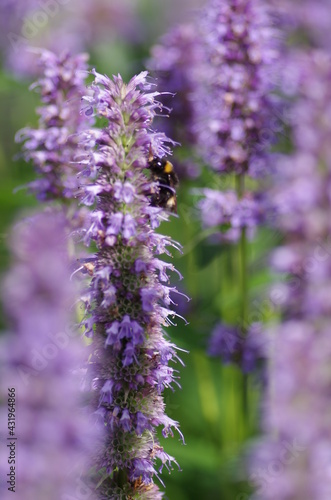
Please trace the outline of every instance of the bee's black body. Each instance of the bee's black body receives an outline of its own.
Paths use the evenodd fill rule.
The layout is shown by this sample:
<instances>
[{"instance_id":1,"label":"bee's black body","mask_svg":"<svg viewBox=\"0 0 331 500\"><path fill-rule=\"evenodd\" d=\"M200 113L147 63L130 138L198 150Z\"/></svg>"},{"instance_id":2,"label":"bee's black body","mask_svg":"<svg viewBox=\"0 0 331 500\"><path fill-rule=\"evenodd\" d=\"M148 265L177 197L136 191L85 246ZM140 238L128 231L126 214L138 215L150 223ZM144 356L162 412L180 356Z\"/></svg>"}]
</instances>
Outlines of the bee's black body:
<instances>
[{"instance_id":1,"label":"bee's black body","mask_svg":"<svg viewBox=\"0 0 331 500\"><path fill-rule=\"evenodd\" d=\"M155 157L148 162L148 167L150 170L152 175L152 179L156 184L155 190L151 196L151 205L160 207L172 212L177 213L177 201L175 188L178 186L179 182L177 175L172 164L167 160L157 157Z\"/></svg>"}]
</instances>

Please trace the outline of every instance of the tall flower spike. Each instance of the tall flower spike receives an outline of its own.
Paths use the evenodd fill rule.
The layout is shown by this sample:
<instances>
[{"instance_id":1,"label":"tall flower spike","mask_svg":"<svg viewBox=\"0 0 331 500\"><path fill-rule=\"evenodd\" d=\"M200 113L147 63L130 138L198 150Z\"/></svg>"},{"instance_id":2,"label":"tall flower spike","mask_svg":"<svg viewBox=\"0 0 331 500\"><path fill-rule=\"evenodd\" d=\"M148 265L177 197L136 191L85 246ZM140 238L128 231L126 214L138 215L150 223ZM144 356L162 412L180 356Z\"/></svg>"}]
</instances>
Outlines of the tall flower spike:
<instances>
[{"instance_id":1,"label":"tall flower spike","mask_svg":"<svg viewBox=\"0 0 331 500\"><path fill-rule=\"evenodd\" d=\"M195 84L191 95L193 126L197 149L205 163L215 172L215 184L223 183L227 190L207 189L195 190L201 198L197 204L202 224L212 236L213 243L238 244L238 279L239 299L238 322L236 326L218 324L212 333L208 353L227 361L236 362L246 372L255 368L259 359L264 357L263 340L258 339L262 329L248 323L248 289L247 240L253 238L259 225L264 222L266 217L261 194L246 187L256 185L256 180L272 170L270 146L275 141L279 126L278 119L279 105L272 92L276 89L275 70L279 47L278 31L274 28L270 8L260 0L210 0L201 12L200 18L196 20L196 27L204 56L199 64L199 71L195 71ZM228 347L229 329L231 333Z\"/></svg>"},{"instance_id":2,"label":"tall flower spike","mask_svg":"<svg viewBox=\"0 0 331 500\"><path fill-rule=\"evenodd\" d=\"M32 162L41 178L28 184L31 191L35 193L40 200L73 199L77 193L79 183L77 177L80 170L74 160L79 153L78 148L77 134L90 125L86 116L80 114L81 98L86 91L84 83L87 76L87 55L83 54L71 57L67 51L58 56L48 51L40 51L40 64L42 71L42 77L30 88L37 88L40 93L43 106L37 109L39 116L39 125L37 129L25 128L17 133L16 140L20 142L24 141L24 155L26 160Z\"/></svg>"},{"instance_id":3,"label":"tall flower spike","mask_svg":"<svg viewBox=\"0 0 331 500\"><path fill-rule=\"evenodd\" d=\"M78 498L77 492L85 490L90 493L89 498L93 499L93 492L84 478L85 466L90 466L96 448L99 431L82 406L81 396L82 369L87 360L81 337L70 328L71 316L70 311L75 300L76 293L69 279L69 264L67 253L66 221L63 215L48 212L22 222L14 229L11 247L17 261L5 280L3 290L5 308L11 321L11 335L2 335L0 354L0 399L1 443L12 443L11 468L8 462L8 449L3 445L0 457L0 471L3 482L0 486L0 495L3 500L8 500L14 496L28 500L42 499L57 500L61 498ZM11 415L10 424L6 425L9 408ZM11 469L13 472L10 483L7 475Z\"/></svg>"},{"instance_id":4,"label":"tall flower spike","mask_svg":"<svg viewBox=\"0 0 331 500\"><path fill-rule=\"evenodd\" d=\"M201 18L197 22L197 29L204 48L204 57L196 76L196 85L192 94L193 118L198 150L207 164L218 173L241 176L239 183L244 184L243 176L259 177L271 170L270 145L275 139L278 128L277 120L278 106L272 92L276 87L274 66L278 53L278 34L273 26L270 10L258 0L233 0L226 2L219 0L211 0L202 12ZM237 187L237 194L233 191L221 192L210 189L202 191L203 198L199 205L201 212L202 223L206 226L214 225L218 239L222 242L234 242L239 240L243 229L247 231L247 236L253 236L255 228L263 221L263 214L259 195ZM215 215L211 217L205 215L211 208ZM232 184L232 176L227 182Z\"/></svg>"},{"instance_id":5,"label":"tall flower spike","mask_svg":"<svg viewBox=\"0 0 331 500\"><path fill-rule=\"evenodd\" d=\"M197 148L207 164L222 176L223 182L232 185L234 175L237 179L236 190L220 191L213 189L202 189L199 194L203 196L197 205L200 210L202 224L206 227L215 227L214 242L234 243L240 240L245 230L245 238L253 238L257 228L264 220L265 215L261 205L261 196L257 193L248 191L243 180L247 176L253 178L261 177L272 169L270 145L275 140L279 125L277 121L279 107L271 92L276 88L274 68L279 49L278 34L272 24L271 11L258 0L232 0L226 3L219 0L210 0L196 24L204 48L205 56L196 75L196 86L192 95L194 128L197 139Z\"/></svg>"},{"instance_id":6,"label":"tall flower spike","mask_svg":"<svg viewBox=\"0 0 331 500\"><path fill-rule=\"evenodd\" d=\"M169 280L167 271L175 271L173 266L158 259L158 255L168 251L168 245L178 248L178 244L153 230L161 220L169 217L162 209L150 206L148 195L154 189L145 172L150 152L158 156L169 154L171 141L163 134L151 131L152 122L159 104L155 99L160 93L152 91L145 71L134 77L126 85L119 75L110 79L94 71L95 81L91 88L92 93L84 98L88 103L87 114L93 113L107 122L104 129L91 131L83 135L82 143L86 146L86 155L82 160L86 165L85 173L91 176L94 183L84 188L83 200L90 202L90 195L93 191L95 207L85 241L95 240L98 250L92 263L87 262L92 276L88 309L93 319L86 318L87 335L93 336L90 376L96 391L95 408L104 420L107 430L107 439L98 466L107 472L100 487L100 498L130 498L158 499L162 496L152 479L158 475L155 462L158 458L161 463L160 472L164 465L171 469L174 458L164 452L157 439L156 428L161 425L163 436L173 435L173 428L178 430L178 423L166 416L162 393L164 388L179 385L177 371L169 366L169 362L179 360L174 344L165 339L162 328L172 322L168 318L174 314L169 308L169 288L161 283Z\"/></svg>"}]
</instances>

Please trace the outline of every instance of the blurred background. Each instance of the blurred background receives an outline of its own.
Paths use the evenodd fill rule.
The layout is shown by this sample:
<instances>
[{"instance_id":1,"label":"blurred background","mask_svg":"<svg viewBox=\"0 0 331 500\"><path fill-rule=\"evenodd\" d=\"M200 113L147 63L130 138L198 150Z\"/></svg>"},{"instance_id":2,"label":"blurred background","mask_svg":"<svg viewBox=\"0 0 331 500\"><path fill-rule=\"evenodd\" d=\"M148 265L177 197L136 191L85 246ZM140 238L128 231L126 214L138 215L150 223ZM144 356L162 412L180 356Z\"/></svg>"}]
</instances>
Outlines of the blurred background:
<instances>
[{"instance_id":1,"label":"blurred background","mask_svg":"<svg viewBox=\"0 0 331 500\"><path fill-rule=\"evenodd\" d=\"M178 195L178 217L172 217L170 223L162 225L161 231L172 236L183 245L183 254L175 253L173 262L185 278L178 285L179 290L191 297L190 302L178 295L178 311L187 318L188 326L178 318L178 326L167 328L168 335L180 348L190 353L180 353L186 367L179 366L182 389L175 392L166 391L165 399L168 415L179 422L187 445L182 445L178 436L161 440L167 452L176 458L182 470L162 473L166 488L165 498L174 500L205 499L244 500L249 497L250 485L245 479L244 459L247 447L256 436L258 427L260 383L254 376L245 377L248 388L248 403L244 403L242 393L243 375L236 366L222 365L220 361L206 356L206 346L212 329L218 320L236 324L240 297L236 277L238 255L235 247L210 243L197 218L196 199L192 194L192 189L210 186L214 181L202 164L193 165L191 175L180 170L181 180ZM0 158L0 260L1 274L5 271L10 261L6 246L8 230L13 220L39 203L22 186L35 177L33 167L25 163L20 155L20 145L15 143L15 133L23 127L37 125L35 109L39 102L39 96L28 87L36 79L37 69L34 54L26 51L26 46L35 46L54 50L69 49L74 53L85 51L90 54L90 65L97 68L98 72L110 75L120 73L126 81L146 67L152 48L160 38L177 24L189 22L198 7L203 6L203 0L68 0L1 0L0 40L1 54L0 87L0 127L1 131ZM255 321L266 320L274 312L260 306L260 299L270 279L263 267L265 256L277 237L264 229L249 246L250 300L256 313ZM179 146L177 155L191 158L189 143L182 150ZM5 329L5 322L2 316L0 325Z\"/></svg>"}]
</instances>

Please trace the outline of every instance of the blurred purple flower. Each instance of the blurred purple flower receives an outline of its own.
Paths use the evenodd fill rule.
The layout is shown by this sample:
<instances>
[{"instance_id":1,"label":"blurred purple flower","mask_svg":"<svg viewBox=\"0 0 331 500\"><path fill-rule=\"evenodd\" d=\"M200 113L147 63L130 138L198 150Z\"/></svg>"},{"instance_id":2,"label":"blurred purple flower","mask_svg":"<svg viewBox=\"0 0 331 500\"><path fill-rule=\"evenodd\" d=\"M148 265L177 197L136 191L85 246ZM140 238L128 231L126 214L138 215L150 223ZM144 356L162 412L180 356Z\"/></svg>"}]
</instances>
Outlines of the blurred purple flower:
<instances>
[{"instance_id":1,"label":"blurred purple flower","mask_svg":"<svg viewBox=\"0 0 331 500\"><path fill-rule=\"evenodd\" d=\"M219 191L207 188L199 190L195 190L195 193L204 196L197 203L203 228L210 228L215 227L215 234L218 226L223 227L223 232L219 233L221 241L221 234L224 241L231 241L228 234L229 230L234 230L236 234L240 235L240 229L245 228L249 230L249 236L253 237L255 228L260 224L264 218L263 209L258 196L254 196L250 193L246 193L240 200L234 191Z\"/></svg>"},{"instance_id":2,"label":"blurred purple flower","mask_svg":"<svg viewBox=\"0 0 331 500\"><path fill-rule=\"evenodd\" d=\"M68 1L56 0L41 1L37 0L3 0L0 6L0 21L2 28L0 38L0 49L2 49L7 67L20 76L35 76L38 72L37 61L32 49L40 47L50 50L59 55L65 50L74 53L81 52L94 46L120 38L125 40L136 41L141 36L142 28L137 15L136 6L134 0L72 0Z\"/></svg>"},{"instance_id":3,"label":"blurred purple flower","mask_svg":"<svg viewBox=\"0 0 331 500\"><path fill-rule=\"evenodd\" d=\"M4 51L9 49L8 45L16 43L17 39L21 34L21 24L28 12L38 7L38 0L27 0L23 2L18 0L2 0L0 7L0 48Z\"/></svg>"},{"instance_id":4,"label":"blurred purple flower","mask_svg":"<svg viewBox=\"0 0 331 500\"><path fill-rule=\"evenodd\" d=\"M248 373L254 371L259 363L266 360L268 352L269 341L265 333L263 325L260 323L252 323L249 328L247 333L244 338L241 355L241 360L240 362L241 368L244 373Z\"/></svg>"},{"instance_id":5,"label":"blurred purple flower","mask_svg":"<svg viewBox=\"0 0 331 500\"><path fill-rule=\"evenodd\" d=\"M147 64L151 71L153 71L157 77L157 83L160 91L166 91L165 95L161 96L162 103L167 109L171 109L171 120L163 120L160 124L165 132L175 138L175 140L185 144L190 144L195 139L192 135L192 124L193 112L191 100L191 95L195 86L195 73L200 65L203 55L201 45L201 41L197 35L196 25L192 24L181 25L176 27L160 39L159 43L152 48L151 57Z\"/></svg>"},{"instance_id":6,"label":"blurred purple flower","mask_svg":"<svg viewBox=\"0 0 331 500\"><path fill-rule=\"evenodd\" d=\"M331 444L331 436L328 416L330 411L329 393L331 380L330 373L331 352L328 325L317 328L307 321L289 320L275 329L269 355L271 359L268 377L270 381L265 407L265 415L264 426L267 436L257 445L251 458L250 469L250 479L258 487L257 498L265 500L300 498L312 498L320 500L327 500L331 492L331 484L329 472L331 464L331 456L329 452Z\"/></svg>"},{"instance_id":7,"label":"blurred purple flower","mask_svg":"<svg viewBox=\"0 0 331 500\"><path fill-rule=\"evenodd\" d=\"M0 390L2 403L0 413L2 440L10 438L7 429L8 408L6 403L8 398L8 388L14 388L16 396L16 426L14 436L17 440L15 469L16 473L16 493L18 497L30 500L47 497L56 500L75 494L83 488L90 493L89 499L94 497L85 474L93 463L100 431L82 406L82 372L86 362L86 353L79 335L70 324L76 293L69 278L69 262L67 251L66 221L64 215L48 212L23 221L14 229L10 247L17 261L3 284L4 305L10 319L12 335L3 336L1 343L1 379ZM8 450L3 447L0 462L1 476L6 478L9 471ZM0 486L2 499L9 499L13 495L6 483Z\"/></svg>"},{"instance_id":8,"label":"blurred purple flower","mask_svg":"<svg viewBox=\"0 0 331 500\"><path fill-rule=\"evenodd\" d=\"M239 328L231 325L227 325L220 323L213 330L209 341L208 352L209 356L220 358L223 363L234 363L240 366L243 372L247 373L251 372L257 368L258 362L266 358L266 340L263 334L263 329L261 323L253 323L244 335Z\"/></svg>"},{"instance_id":9,"label":"blurred purple flower","mask_svg":"<svg viewBox=\"0 0 331 500\"><path fill-rule=\"evenodd\" d=\"M194 126L197 136L198 147L207 164L218 172L238 173L250 173L251 165L264 158L265 168L268 168L267 152L272 136L270 128L275 112L275 107L271 93L275 84L272 69L277 57L276 33L272 26L267 8L258 0L235 0L225 3L220 0L211 0L203 11L198 26L200 37L204 46L204 60L200 67L199 78L192 96L194 119Z\"/></svg>"},{"instance_id":10,"label":"blurred purple flower","mask_svg":"<svg viewBox=\"0 0 331 500\"><path fill-rule=\"evenodd\" d=\"M91 352L90 376L96 391L95 406L103 415L107 431L107 437L98 466L105 469L109 476L100 487L101 498L115 498L115 492L124 497L139 495L150 499L149 491L153 491L153 498L162 498L152 480L156 476L155 459L159 457L169 469L176 460L163 451L156 436L156 427L163 426L163 436L173 435L173 428L178 430L178 423L166 417L162 393L164 388L178 385L176 371L169 366L169 362L179 360L175 345L164 339L162 328L171 322L169 317L176 314L169 309L169 289L161 283L167 269L175 270L171 264L164 263L154 256L167 252L166 247L179 245L169 238L154 232L153 227L168 217L166 213L151 206L148 196L151 190L145 173L150 149L154 155L161 156L170 152L171 141L163 134L150 131L156 111L161 105L155 100L159 95L148 81L146 72L139 74L125 84L119 75L110 79L93 71L95 79L90 92L85 98L88 107L96 116L107 120L104 130L93 129L82 135L82 144L85 149L87 173L91 173L96 202L95 213L101 224L96 226L93 215L87 238L95 240L98 250L91 269L92 278L87 313L91 313L95 327ZM90 192L92 186L87 186L86 191ZM88 336L92 332L88 324ZM111 289L111 300L107 299Z\"/></svg>"},{"instance_id":11,"label":"blurred purple flower","mask_svg":"<svg viewBox=\"0 0 331 500\"><path fill-rule=\"evenodd\" d=\"M219 0L211 0L201 12L201 16L196 22L196 29L203 56L194 71L190 70L195 77L190 98L192 109L194 135L198 151L206 164L221 175L261 177L271 170L270 146L275 140L278 129L276 125L277 120L278 104L273 94L276 87L275 63L278 55L278 33L273 26L270 10L259 0L242 0L225 3ZM240 238L245 228L247 237L253 238L255 232L255 228L264 221L265 215L260 195L248 191L246 186L239 192L206 189L200 192L205 196L198 203L204 227L215 227L214 242L236 243ZM216 227L222 225L222 230Z\"/></svg>"},{"instance_id":12,"label":"blurred purple flower","mask_svg":"<svg viewBox=\"0 0 331 500\"><path fill-rule=\"evenodd\" d=\"M229 363L234 359L234 355L238 352L240 344L240 338L239 333L236 327L228 325L226 325L219 323L214 329L211 334L211 336L208 351L209 355L216 357L220 357L224 363Z\"/></svg>"},{"instance_id":13,"label":"blurred purple flower","mask_svg":"<svg viewBox=\"0 0 331 500\"><path fill-rule=\"evenodd\" d=\"M85 116L80 114L82 96L86 90L84 85L87 74L87 55L83 54L72 57L66 52L59 56L47 51L40 51L40 63L43 73L41 77L31 88L38 88L43 105L37 109L39 117L39 125L37 129L25 128L17 133L16 140L24 143L24 156L26 160L32 162L40 178L28 185L31 191L35 192L40 200L68 199L73 200L77 194L79 184L78 175L80 168L76 159L79 155L77 136L89 123Z\"/></svg>"},{"instance_id":14,"label":"blurred purple flower","mask_svg":"<svg viewBox=\"0 0 331 500\"><path fill-rule=\"evenodd\" d=\"M167 134L184 146L190 146L196 142L192 126L193 115L192 94L196 84L196 80L203 57L202 45L195 24L191 23L176 26L165 35L161 39L151 50L151 57L146 64L156 78L158 88L161 93L160 99L165 110L170 111L171 120L157 120L157 126ZM200 172L200 167L191 158L187 159L176 159L176 170L180 177L197 178Z\"/></svg>"},{"instance_id":15,"label":"blurred purple flower","mask_svg":"<svg viewBox=\"0 0 331 500\"><path fill-rule=\"evenodd\" d=\"M286 34L291 36L300 34L296 41L300 40L304 45L317 46L324 49L329 50L331 46L331 34L330 29L331 25L330 16L330 5L328 0L296 0L294 3L287 0L270 0L277 12L278 22L282 27Z\"/></svg>"},{"instance_id":16,"label":"blurred purple flower","mask_svg":"<svg viewBox=\"0 0 331 500\"><path fill-rule=\"evenodd\" d=\"M275 250L271 262L278 271L299 277L300 285L293 289L291 280L284 284L288 290L285 308L292 315L294 310L301 317L325 315L331 313L331 302L328 298L331 287L330 281L331 270L329 237L330 229L329 215L330 205L330 185L331 151L329 138L331 131L331 114L330 110L331 96L329 85L331 74L331 60L330 55L322 51L316 50L304 53L292 52L288 60L289 65L296 65L298 77L297 82L297 96L292 104L291 122L294 151L291 155L279 159L273 184L269 194L269 198L277 214L276 225L287 237L286 245Z\"/></svg>"}]
</instances>

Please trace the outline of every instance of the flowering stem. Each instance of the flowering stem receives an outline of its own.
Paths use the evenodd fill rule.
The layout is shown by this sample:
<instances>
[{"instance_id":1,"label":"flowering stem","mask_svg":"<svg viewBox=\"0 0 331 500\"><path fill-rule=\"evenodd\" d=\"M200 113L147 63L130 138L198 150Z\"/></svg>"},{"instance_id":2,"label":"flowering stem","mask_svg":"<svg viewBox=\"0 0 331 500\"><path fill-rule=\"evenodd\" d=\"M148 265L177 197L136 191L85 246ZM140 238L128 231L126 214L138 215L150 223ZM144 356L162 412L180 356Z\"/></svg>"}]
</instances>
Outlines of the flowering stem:
<instances>
[{"instance_id":1,"label":"flowering stem","mask_svg":"<svg viewBox=\"0 0 331 500\"><path fill-rule=\"evenodd\" d=\"M162 436L173 435L173 428L179 431L177 422L167 417L162 393L167 386L178 385L177 372L167 364L172 360L180 362L175 350L176 346L165 339L163 329L175 314L169 307L173 302L170 295L176 289L163 284L169 282L168 271L176 271L172 264L161 261L158 256L169 251L168 246L179 247L175 241L154 231L169 216L159 207L151 206L149 195L152 191L145 170L148 166L148 156L151 149L156 157L169 153L171 141L163 135L152 131L150 127L159 105L155 98L159 93L151 92L146 71L134 77L126 85L120 75L111 79L94 71L95 80L84 99L88 104L87 113L102 119L107 118L104 129L92 129L84 133L81 139L86 155L83 160L88 167L84 172L89 178L93 172L93 184L84 184L83 201L88 207L94 205L89 228L86 232L85 242L96 241L97 251L93 259L86 262L87 269L92 276L84 319L85 335L93 338L91 361L88 374L95 390L94 408L105 424L106 438L101 445L96 469L106 470L107 475L98 488L99 498L134 498L160 500L163 495L153 480L157 476L156 461L161 460L160 472L164 466L170 470L175 459L165 452L157 439L156 428L162 426Z\"/></svg>"},{"instance_id":2,"label":"flowering stem","mask_svg":"<svg viewBox=\"0 0 331 500\"><path fill-rule=\"evenodd\" d=\"M239 244L239 269L240 291L240 316L239 323L244 334L247 326L248 290L247 261L247 246L246 229L244 226L241 230L241 234ZM236 178L236 189L239 200L242 198L244 193L245 187L245 179L244 174L239 174Z\"/></svg>"},{"instance_id":3,"label":"flowering stem","mask_svg":"<svg viewBox=\"0 0 331 500\"><path fill-rule=\"evenodd\" d=\"M240 306L239 323L242 335L246 334L247 324L248 298L248 286L247 253L247 247L246 228L242 227L241 232L238 250L239 250L239 275L240 297ZM236 190L239 200L243 197L245 189L245 174L241 173L236 176ZM246 418L248 415L247 388L247 375L243 374L243 413Z\"/></svg>"},{"instance_id":4,"label":"flowering stem","mask_svg":"<svg viewBox=\"0 0 331 500\"><path fill-rule=\"evenodd\" d=\"M246 228L242 228L240 240L239 245L240 269L240 277L241 299L241 314L240 316L242 332L245 333L247 328L247 320L248 298L248 292L247 259L247 249Z\"/></svg>"}]
</instances>

